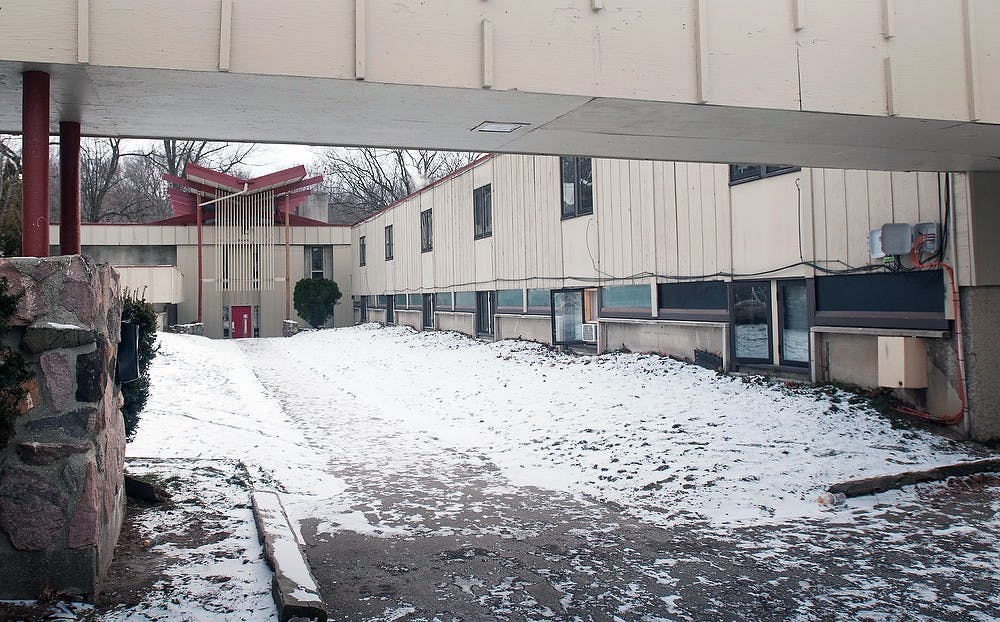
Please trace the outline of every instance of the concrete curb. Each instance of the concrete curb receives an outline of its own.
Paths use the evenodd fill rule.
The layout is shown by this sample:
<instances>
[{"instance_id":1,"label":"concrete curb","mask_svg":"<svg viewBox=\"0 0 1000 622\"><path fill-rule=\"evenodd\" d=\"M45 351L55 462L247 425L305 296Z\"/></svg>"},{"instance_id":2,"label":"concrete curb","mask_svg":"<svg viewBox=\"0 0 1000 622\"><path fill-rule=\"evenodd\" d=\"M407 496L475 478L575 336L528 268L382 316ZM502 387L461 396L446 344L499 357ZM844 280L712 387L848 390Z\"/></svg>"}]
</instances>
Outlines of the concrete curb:
<instances>
[{"instance_id":1,"label":"concrete curb","mask_svg":"<svg viewBox=\"0 0 1000 622\"><path fill-rule=\"evenodd\" d=\"M952 477L958 477L987 472L1000 472L1000 458L990 458L981 460L953 464L920 471L912 471L895 474L838 483L831 486L826 490L831 493L841 493L848 497L855 497L869 495L923 482L939 481Z\"/></svg>"},{"instance_id":2,"label":"concrete curb","mask_svg":"<svg viewBox=\"0 0 1000 622\"><path fill-rule=\"evenodd\" d=\"M327 614L314 578L311 573L298 540L277 494L269 491L253 491L252 496L252 505L259 536L264 546L265 558L273 570L272 593L278 609L280 622L288 622L293 619L327 621Z\"/></svg>"}]
</instances>

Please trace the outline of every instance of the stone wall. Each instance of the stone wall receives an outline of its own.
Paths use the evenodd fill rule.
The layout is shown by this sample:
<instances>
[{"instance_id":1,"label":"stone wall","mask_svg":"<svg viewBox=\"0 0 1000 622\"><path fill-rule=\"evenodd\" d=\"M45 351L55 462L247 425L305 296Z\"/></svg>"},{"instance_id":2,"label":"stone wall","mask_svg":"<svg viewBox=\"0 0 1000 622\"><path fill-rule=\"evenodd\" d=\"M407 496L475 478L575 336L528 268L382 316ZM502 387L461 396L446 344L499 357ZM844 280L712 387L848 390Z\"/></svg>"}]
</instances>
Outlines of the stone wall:
<instances>
[{"instance_id":1,"label":"stone wall","mask_svg":"<svg viewBox=\"0 0 1000 622\"><path fill-rule=\"evenodd\" d=\"M80 255L38 259L28 258L0 259L0 275L7 278L13 293L23 293L14 321L11 346L20 349L32 372L28 396L20 405L13 438L0 451L0 598L36 598L43 588L92 597L100 590L100 580L109 565L120 530L124 509L123 472L125 441L120 392L114 377L121 313L118 274L109 266L96 264Z\"/></svg>"}]
</instances>

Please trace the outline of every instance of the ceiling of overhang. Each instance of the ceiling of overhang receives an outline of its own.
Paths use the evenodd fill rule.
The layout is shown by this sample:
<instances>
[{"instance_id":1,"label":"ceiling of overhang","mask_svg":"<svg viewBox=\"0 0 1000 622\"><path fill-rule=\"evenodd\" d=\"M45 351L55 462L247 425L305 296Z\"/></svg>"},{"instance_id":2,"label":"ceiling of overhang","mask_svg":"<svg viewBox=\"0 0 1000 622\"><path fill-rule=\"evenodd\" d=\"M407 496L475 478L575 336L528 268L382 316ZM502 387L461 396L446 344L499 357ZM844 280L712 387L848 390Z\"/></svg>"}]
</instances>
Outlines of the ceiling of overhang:
<instances>
[{"instance_id":1,"label":"ceiling of overhang","mask_svg":"<svg viewBox=\"0 0 1000 622\"><path fill-rule=\"evenodd\" d=\"M52 131L60 120L79 120L86 135L150 138L166 137L278 143L419 147L458 150L554 154L691 161L783 163L824 167L894 170L1000 170L1000 126L940 121L740 108L503 91L392 85L356 81L205 72L58 65L29 68L46 70L52 74ZM21 63L0 62L0 131L19 132L21 123ZM485 133L472 130L484 121L513 121L527 124L513 133Z\"/></svg>"}]
</instances>

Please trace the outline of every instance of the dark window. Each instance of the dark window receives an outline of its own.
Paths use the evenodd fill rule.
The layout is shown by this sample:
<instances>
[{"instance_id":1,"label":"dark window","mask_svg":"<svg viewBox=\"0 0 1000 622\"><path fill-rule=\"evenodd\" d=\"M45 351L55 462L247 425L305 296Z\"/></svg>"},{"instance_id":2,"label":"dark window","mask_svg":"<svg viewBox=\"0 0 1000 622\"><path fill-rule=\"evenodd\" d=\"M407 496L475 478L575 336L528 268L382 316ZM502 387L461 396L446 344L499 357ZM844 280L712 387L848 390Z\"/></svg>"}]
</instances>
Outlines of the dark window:
<instances>
[{"instance_id":1,"label":"dark window","mask_svg":"<svg viewBox=\"0 0 1000 622\"><path fill-rule=\"evenodd\" d=\"M650 317L651 313L651 289L649 285L628 285L624 286L610 286L601 288L601 316L627 316Z\"/></svg>"},{"instance_id":2,"label":"dark window","mask_svg":"<svg viewBox=\"0 0 1000 622\"><path fill-rule=\"evenodd\" d=\"M434 326L434 294L422 294L422 318L423 320L422 325L424 329L432 329Z\"/></svg>"},{"instance_id":3,"label":"dark window","mask_svg":"<svg viewBox=\"0 0 1000 622\"><path fill-rule=\"evenodd\" d=\"M491 184L486 185L475 189L473 198L474 204L475 239L481 239L492 235L492 225Z\"/></svg>"},{"instance_id":4,"label":"dark window","mask_svg":"<svg viewBox=\"0 0 1000 622\"><path fill-rule=\"evenodd\" d=\"M730 185L751 181L763 178L775 176L800 170L798 166L784 165L768 165L746 164L730 164L729 169Z\"/></svg>"},{"instance_id":5,"label":"dark window","mask_svg":"<svg viewBox=\"0 0 1000 622\"><path fill-rule=\"evenodd\" d=\"M476 293L476 329L478 335L491 336L494 334L494 316L496 304L496 293L491 291L480 291Z\"/></svg>"},{"instance_id":6,"label":"dark window","mask_svg":"<svg viewBox=\"0 0 1000 622\"><path fill-rule=\"evenodd\" d=\"M394 308L397 309L401 308L406 309L408 305L407 300L407 294L396 294L394 297Z\"/></svg>"},{"instance_id":7,"label":"dark window","mask_svg":"<svg viewBox=\"0 0 1000 622\"><path fill-rule=\"evenodd\" d=\"M395 297L391 295L386 295L385 298L385 324L395 324Z\"/></svg>"},{"instance_id":8,"label":"dark window","mask_svg":"<svg viewBox=\"0 0 1000 622\"><path fill-rule=\"evenodd\" d=\"M422 294L409 294L408 299L408 307L412 309L420 309L422 305Z\"/></svg>"},{"instance_id":9,"label":"dark window","mask_svg":"<svg viewBox=\"0 0 1000 622\"><path fill-rule=\"evenodd\" d=\"M366 264L366 240L365 236L360 236L359 241L359 266L364 267Z\"/></svg>"},{"instance_id":10,"label":"dark window","mask_svg":"<svg viewBox=\"0 0 1000 622\"><path fill-rule=\"evenodd\" d=\"M657 285L658 317L665 319L684 319L714 321L725 320L728 316L728 287L725 281L691 281L693 282L663 283Z\"/></svg>"},{"instance_id":11,"label":"dark window","mask_svg":"<svg viewBox=\"0 0 1000 622\"><path fill-rule=\"evenodd\" d=\"M591 158L575 157L560 157L561 204L561 212L562 218L570 218L593 213L593 196L592 163Z\"/></svg>"},{"instance_id":12,"label":"dark window","mask_svg":"<svg viewBox=\"0 0 1000 622\"><path fill-rule=\"evenodd\" d=\"M385 226L385 260L393 260L393 229L392 225Z\"/></svg>"},{"instance_id":13,"label":"dark window","mask_svg":"<svg viewBox=\"0 0 1000 622\"><path fill-rule=\"evenodd\" d=\"M808 366L809 360L809 319L807 289L806 280L778 281L780 330L779 334L780 352L779 362L784 365Z\"/></svg>"},{"instance_id":14,"label":"dark window","mask_svg":"<svg viewBox=\"0 0 1000 622\"><path fill-rule=\"evenodd\" d=\"M421 251L426 252L431 251L433 247L432 211L431 209L421 211L420 215L421 237Z\"/></svg>"},{"instance_id":15,"label":"dark window","mask_svg":"<svg viewBox=\"0 0 1000 622\"><path fill-rule=\"evenodd\" d=\"M320 279L324 278L324 252L322 247L311 247L311 278L316 279Z\"/></svg>"},{"instance_id":16,"label":"dark window","mask_svg":"<svg viewBox=\"0 0 1000 622\"><path fill-rule=\"evenodd\" d=\"M759 363L770 364L772 360L771 337L772 324L771 319L771 289L770 282L761 282L751 283L741 282L732 284L733 304L733 324L736 361L740 363Z\"/></svg>"},{"instance_id":17,"label":"dark window","mask_svg":"<svg viewBox=\"0 0 1000 622\"><path fill-rule=\"evenodd\" d=\"M815 321L816 325L888 328L947 329L948 323L945 314L943 271L938 270L896 273L880 273L822 276L815 279L816 314Z\"/></svg>"}]
</instances>

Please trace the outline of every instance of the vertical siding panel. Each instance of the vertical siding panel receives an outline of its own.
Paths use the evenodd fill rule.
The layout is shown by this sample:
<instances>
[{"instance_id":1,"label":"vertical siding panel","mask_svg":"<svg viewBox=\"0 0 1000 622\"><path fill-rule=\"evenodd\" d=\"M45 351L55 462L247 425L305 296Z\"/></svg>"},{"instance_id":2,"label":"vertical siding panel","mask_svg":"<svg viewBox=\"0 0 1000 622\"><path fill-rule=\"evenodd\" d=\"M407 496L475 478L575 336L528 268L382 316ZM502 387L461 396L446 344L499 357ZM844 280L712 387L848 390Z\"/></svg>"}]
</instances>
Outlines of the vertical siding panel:
<instances>
[{"instance_id":1,"label":"vertical siding panel","mask_svg":"<svg viewBox=\"0 0 1000 622\"><path fill-rule=\"evenodd\" d=\"M847 209L845 191L845 178L844 171L836 169L824 169L826 200L826 227L828 236L827 247L827 259L844 261L848 256L847 241Z\"/></svg>"},{"instance_id":2,"label":"vertical siding panel","mask_svg":"<svg viewBox=\"0 0 1000 622\"><path fill-rule=\"evenodd\" d=\"M867 171L868 183L869 217L869 230L879 228L884 224L893 222L892 186L890 173L879 171Z\"/></svg>"},{"instance_id":3,"label":"vertical siding panel","mask_svg":"<svg viewBox=\"0 0 1000 622\"><path fill-rule=\"evenodd\" d=\"M702 193L702 203L701 207L702 221L703 269L702 274L710 274L718 271L717 224L716 201L714 170L714 165L708 164L703 164L698 166Z\"/></svg>"},{"instance_id":4,"label":"vertical siding panel","mask_svg":"<svg viewBox=\"0 0 1000 622\"><path fill-rule=\"evenodd\" d=\"M717 271L729 273L733 272L733 261L731 220L732 216L730 195L728 181L728 165L713 165L716 213L716 228L715 232L717 243Z\"/></svg>"},{"instance_id":5,"label":"vertical siding panel","mask_svg":"<svg viewBox=\"0 0 1000 622\"><path fill-rule=\"evenodd\" d=\"M629 225L631 229L630 249L628 266L621 276L630 276L643 271L644 258L645 234L643 228L643 188L641 182L641 176L640 167L642 163L638 161L629 161L628 165L629 185Z\"/></svg>"},{"instance_id":6,"label":"vertical siding panel","mask_svg":"<svg viewBox=\"0 0 1000 622\"><path fill-rule=\"evenodd\" d=\"M812 194L812 211L814 215L814 225L815 239L814 260L821 265L828 259L828 235L826 213L826 198L825 191L826 187L824 169L810 169Z\"/></svg>"},{"instance_id":7,"label":"vertical siding panel","mask_svg":"<svg viewBox=\"0 0 1000 622\"><path fill-rule=\"evenodd\" d=\"M641 219L639 229L642 240L641 262L636 267L636 272L656 273L656 235L655 216L654 167L652 162L644 161L639 163L641 198L640 208L641 212Z\"/></svg>"},{"instance_id":8,"label":"vertical siding panel","mask_svg":"<svg viewBox=\"0 0 1000 622\"><path fill-rule=\"evenodd\" d=\"M869 263L868 239L869 225L867 175L865 171L851 170L845 172L847 221L848 249L848 255L845 259L851 266L861 266Z\"/></svg>"},{"instance_id":9,"label":"vertical siding panel","mask_svg":"<svg viewBox=\"0 0 1000 622\"><path fill-rule=\"evenodd\" d=\"M892 188L892 207L895 223L917 223L919 213L916 178L916 173L891 172Z\"/></svg>"},{"instance_id":10,"label":"vertical siding panel","mask_svg":"<svg viewBox=\"0 0 1000 622\"><path fill-rule=\"evenodd\" d=\"M940 223L943 217L943 211L939 194L938 173L921 172L917 173L918 207L918 217L920 222L936 222Z\"/></svg>"},{"instance_id":11,"label":"vertical siding panel","mask_svg":"<svg viewBox=\"0 0 1000 622\"><path fill-rule=\"evenodd\" d=\"M691 258L691 270L693 274L698 275L704 274L704 255L702 225L702 218L703 198L701 193L700 164L690 163L688 167L688 205L689 251Z\"/></svg>"},{"instance_id":12,"label":"vertical siding panel","mask_svg":"<svg viewBox=\"0 0 1000 622\"><path fill-rule=\"evenodd\" d=\"M677 196L676 200L677 216L677 271L680 276L688 276L693 275L691 257L691 239L689 222L690 218L688 174L690 166L686 163L675 163L676 171L676 186Z\"/></svg>"}]
</instances>

